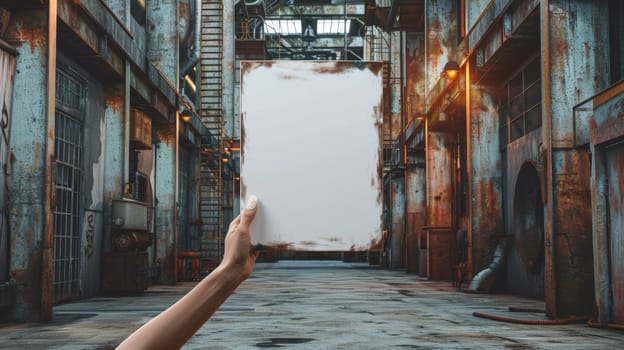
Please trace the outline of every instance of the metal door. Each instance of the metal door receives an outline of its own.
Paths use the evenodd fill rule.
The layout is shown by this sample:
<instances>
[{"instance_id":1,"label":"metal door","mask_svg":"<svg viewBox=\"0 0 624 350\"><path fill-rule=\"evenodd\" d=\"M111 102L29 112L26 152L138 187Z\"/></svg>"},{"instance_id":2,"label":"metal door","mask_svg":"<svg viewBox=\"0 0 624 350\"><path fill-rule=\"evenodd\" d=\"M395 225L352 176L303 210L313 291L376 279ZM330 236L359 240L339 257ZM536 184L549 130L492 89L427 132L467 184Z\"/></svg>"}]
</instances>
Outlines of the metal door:
<instances>
[{"instance_id":1,"label":"metal door","mask_svg":"<svg viewBox=\"0 0 624 350\"><path fill-rule=\"evenodd\" d=\"M83 121L85 98L85 86L84 82L60 69L57 73L56 120L55 135L56 187L56 207L54 211L54 298L56 302L73 298L80 295L81 249L81 236L80 227L82 215L82 199L81 194L82 176L83 140Z\"/></svg>"},{"instance_id":2,"label":"metal door","mask_svg":"<svg viewBox=\"0 0 624 350\"><path fill-rule=\"evenodd\" d=\"M608 215L610 243L610 256L611 284L613 299L612 303L613 307L613 322L620 324L624 324L624 282L622 278L624 275L624 216L623 212L624 204L624 143L606 149L606 172L608 179L608 199L609 211Z\"/></svg>"},{"instance_id":3,"label":"metal door","mask_svg":"<svg viewBox=\"0 0 624 350\"><path fill-rule=\"evenodd\" d=\"M8 183L7 178L9 147L9 138L13 80L15 69L15 57L3 50L0 50L0 109L1 113L0 120L0 285L8 280L9 260L8 227L8 216L7 195L8 191L7 187Z\"/></svg>"}]
</instances>

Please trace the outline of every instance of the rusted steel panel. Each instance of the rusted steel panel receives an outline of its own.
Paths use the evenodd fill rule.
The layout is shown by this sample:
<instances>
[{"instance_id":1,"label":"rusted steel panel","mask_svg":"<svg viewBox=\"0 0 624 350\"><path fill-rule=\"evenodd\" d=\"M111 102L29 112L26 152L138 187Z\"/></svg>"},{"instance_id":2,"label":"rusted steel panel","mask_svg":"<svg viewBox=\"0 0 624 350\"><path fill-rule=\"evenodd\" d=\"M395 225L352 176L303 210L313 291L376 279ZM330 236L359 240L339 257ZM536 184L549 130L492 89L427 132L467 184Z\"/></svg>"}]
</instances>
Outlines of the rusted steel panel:
<instances>
[{"instance_id":1,"label":"rusted steel panel","mask_svg":"<svg viewBox=\"0 0 624 350\"><path fill-rule=\"evenodd\" d=\"M405 105L406 124L408 124L415 118L424 116L426 112L425 69L424 63L425 53L425 39L424 34L420 33L416 34L408 34L406 38L406 60L405 64L406 68L404 101Z\"/></svg>"},{"instance_id":2,"label":"rusted steel panel","mask_svg":"<svg viewBox=\"0 0 624 350\"><path fill-rule=\"evenodd\" d=\"M451 176L452 172L452 151L454 135L442 132L429 132L427 144L427 157L426 161L427 175L427 224L430 226L453 226L453 193Z\"/></svg>"},{"instance_id":3,"label":"rusted steel panel","mask_svg":"<svg viewBox=\"0 0 624 350\"><path fill-rule=\"evenodd\" d=\"M154 24L151 30L147 33L148 45L147 44L148 51L147 55L148 59L156 65L156 69L161 72L164 78L177 85L178 78L177 76L178 72L177 51L178 51L177 38L178 23L177 18L177 3L171 2L172 3L150 4L147 7L147 17L149 22ZM151 75L148 66L148 75Z\"/></svg>"},{"instance_id":4,"label":"rusted steel panel","mask_svg":"<svg viewBox=\"0 0 624 350\"><path fill-rule=\"evenodd\" d=\"M498 140L498 121L494 99L482 87L470 85L468 114L469 142L469 161L470 191L468 195L470 208L469 213L471 217L470 238L472 246L472 264L475 273L488 265L497 242L494 237L503 233L504 229L502 218L502 178L501 157Z\"/></svg>"},{"instance_id":5,"label":"rusted steel panel","mask_svg":"<svg viewBox=\"0 0 624 350\"><path fill-rule=\"evenodd\" d=\"M119 45L133 63L145 70L145 42L140 42L141 36L136 37L117 16L100 0L81 0L78 5L92 17L111 39ZM160 22L161 18L153 18L154 22L160 24L153 27L158 28L166 22ZM73 0L61 0L61 2L73 2ZM175 20L175 16L172 16L169 21Z\"/></svg>"},{"instance_id":6,"label":"rusted steel panel","mask_svg":"<svg viewBox=\"0 0 624 350\"><path fill-rule=\"evenodd\" d=\"M590 314L593 306L593 259L591 247L591 216L590 183L589 172L590 160L588 151L561 151L554 154L554 193L557 203L555 210L555 230L554 240L556 255L555 261L557 293L557 311L560 316L579 315Z\"/></svg>"},{"instance_id":7,"label":"rusted steel panel","mask_svg":"<svg viewBox=\"0 0 624 350\"><path fill-rule=\"evenodd\" d=\"M405 249L406 255L406 271L415 273L419 271L418 262L418 236L422 226L426 226L426 179L424 167L414 167L405 171L406 181L406 186L405 191L406 199L407 225L405 229L406 240L405 238L406 245Z\"/></svg>"},{"instance_id":8,"label":"rusted steel panel","mask_svg":"<svg viewBox=\"0 0 624 350\"><path fill-rule=\"evenodd\" d=\"M522 2L517 0L492 0L485 11L481 13L480 17L472 28L468 35L468 47L469 51L473 51L485 36L486 33L490 30L492 25L496 22L508 7L515 1Z\"/></svg>"},{"instance_id":9,"label":"rusted steel panel","mask_svg":"<svg viewBox=\"0 0 624 350\"><path fill-rule=\"evenodd\" d=\"M15 46L19 56L17 61L14 91L28 91L28 93L15 93L13 97L13 109L11 134L12 154L11 176L9 186L12 190L10 201L11 212L10 231L10 264L9 277L25 286L16 296L16 304L12 311L13 318L20 320L40 320L45 317L43 306L51 304L51 295L44 295L42 276L44 272L44 250L52 248L44 240L45 217L43 212L46 181L46 154L47 122L46 118L48 111L47 67L48 15L47 10L30 10L13 14L6 39ZM47 265L51 265L51 255ZM44 301L44 296L50 300ZM47 287L49 292L51 285Z\"/></svg>"},{"instance_id":10,"label":"rusted steel panel","mask_svg":"<svg viewBox=\"0 0 624 350\"><path fill-rule=\"evenodd\" d=\"M553 94L550 98L550 113L544 113L552 117L552 139L553 147L572 147L574 143L573 136L573 120L570 116L573 107L584 99L594 95L608 86L609 71L608 32L608 2L565 1L564 0L550 1L549 22L549 37L550 47L545 48L551 52L550 70L542 73L550 75L550 90Z\"/></svg>"},{"instance_id":11,"label":"rusted steel panel","mask_svg":"<svg viewBox=\"0 0 624 350\"><path fill-rule=\"evenodd\" d=\"M382 64L377 62L363 63L344 61L282 61L252 62L241 62L241 112L243 117L241 169L241 202L254 193L260 199L260 210L254 223L253 240L264 244L280 245L302 250L367 250L371 241L380 239L381 219L381 132ZM267 108L266 100L282 95L283 106L279 109ZM276 164L281 170L276 173ZM285 197L284 190L291 194ZM307 222L304 228L300 222Z\"/></svg>"},{"instance_id":12,"label":"rusted steel panel","mask_svg":"<svg viewBox=\"0 0 624 350\"><path fill-rule=\"evenodd\" d=\"M107 86L104 92L106 97L104 126L106 141L104 144L104 164L103 185L105 209L105 217L111 217L111 210L110 206L111 200L118 198L124 191L123 175L124 171L124 165L122 161L124 158L124 123L125 97L125 87L121 84ZM104 230L106 237L102 240L103 244L103 251L111 251L112 247L110 242L111 226L110 220L104 220Z\"/></svg>"},{"instance_id":13,"label":"rusted steel panel","mask_svg":"<svg viewBox=\"0 0 624 350\"><path fill-rule=\"evenodd\" d=\"M430 91L439 79L443 70L445 64L449 61L454 59L454 49L456 45L457 27L456 29L457 15L456 1L445 0L440 1L426 0L426 20L425 37L427 48L426 57L426 82L425 91ZM435 99L438 96L429 96L427 102L431 104L431 99Z\"/></svg>"},{"instance_id":14,"label":"rusted steel panel","mask_svg":"<svg viewBox=\"0 0 624 350\"><path fill-rule=\"evenodd\" d=\"M466 5L466 22L467 28L466 32L469 32L471 28L475 25L480 18L483 12L487 9L489 4L492 0L475 0L468 2L465 1Z\"/></svg>"},{"instance_id":15,"label":"rusted steel panel","mask_svg":"<svg viewBox=\"0 0 624 350\"><path fill-rule=\"evenodd\" d=\"M624 324L624 145L621 144L610 149L606 149L606 173L608 184L608 207L609 211L606 213L609 224L608 236L610 240L609 245L609 251L611 266L610 281L612 293L612 311L613 315L612 322L619 324Z\"/></svg>"}]
</instances>

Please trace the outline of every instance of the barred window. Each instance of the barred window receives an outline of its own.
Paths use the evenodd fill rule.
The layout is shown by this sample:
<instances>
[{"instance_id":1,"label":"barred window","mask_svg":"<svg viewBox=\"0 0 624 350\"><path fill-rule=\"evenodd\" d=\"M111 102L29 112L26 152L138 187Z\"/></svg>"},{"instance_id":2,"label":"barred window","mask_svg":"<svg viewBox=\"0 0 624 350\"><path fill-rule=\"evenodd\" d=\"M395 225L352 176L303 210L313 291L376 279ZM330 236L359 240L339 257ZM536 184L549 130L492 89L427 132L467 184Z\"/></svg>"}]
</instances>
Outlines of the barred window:
<instances>
[{"instance_id":1,"label":"barred window","mask_svg":"<svg viewBox=\"0 0 624 350\"><path fill-rule=\"evenodd\" d=\"M520 72L506 83L499 92L498 97L498 108L500 132L499 136L500 146L502 149L509 143L515 141L528 133L541 127L541 107L542 101L540 57L538 56L532 61Z\"/></svg>"}]
</instances>

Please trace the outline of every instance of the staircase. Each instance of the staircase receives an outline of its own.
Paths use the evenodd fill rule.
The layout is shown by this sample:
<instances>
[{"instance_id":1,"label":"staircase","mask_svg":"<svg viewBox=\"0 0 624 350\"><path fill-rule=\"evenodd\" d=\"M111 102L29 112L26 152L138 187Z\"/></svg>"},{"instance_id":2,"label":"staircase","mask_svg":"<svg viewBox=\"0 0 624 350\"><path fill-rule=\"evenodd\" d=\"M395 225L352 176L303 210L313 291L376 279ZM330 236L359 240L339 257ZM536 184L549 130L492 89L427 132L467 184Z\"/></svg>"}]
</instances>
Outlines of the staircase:
<instances>
[{"instance_id":1,"label":"staircase","mask_svg":"<svg viewBox=\"0 0 624 350\"><path fill-rule=\"evenodd\" d=\"M222 202L221 155L223 150L222 129L223 124L222 87L223 35L223 6L221 0L202 0L201 14L200 81L199 91L200 101L200 117L212 135L202 137L202 142L200 159L199 204L199 214L201 222L199 244L201 267L202 274L207 274L219 264L223 257L224 235L222 231L223 221Z\"/></svg>"}]
</instances>

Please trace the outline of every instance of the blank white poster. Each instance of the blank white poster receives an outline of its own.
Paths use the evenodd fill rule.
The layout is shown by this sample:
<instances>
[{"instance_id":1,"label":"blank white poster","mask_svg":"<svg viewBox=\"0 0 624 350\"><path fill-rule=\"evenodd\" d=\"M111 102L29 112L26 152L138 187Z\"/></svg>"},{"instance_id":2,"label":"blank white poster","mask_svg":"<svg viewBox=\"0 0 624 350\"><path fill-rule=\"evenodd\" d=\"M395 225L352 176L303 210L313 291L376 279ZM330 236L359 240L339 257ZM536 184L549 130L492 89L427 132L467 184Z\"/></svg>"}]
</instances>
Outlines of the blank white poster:
<instances>
[{"instance_id":1,"label":"blank white poster","mask_svg":"<svg viewBox=\"0 0 624 350\"><path fill-rule=\"evenodd\" d=\"M259 210L252 226L252 242L284 249L328 251L365 250L381 237L382 198L381 181L382 70L379 62L315 61L277 61L273 62L241 62L241 203L246 203L248 196L255 195L259 198Z\"/></svg>"}]
</instances>

